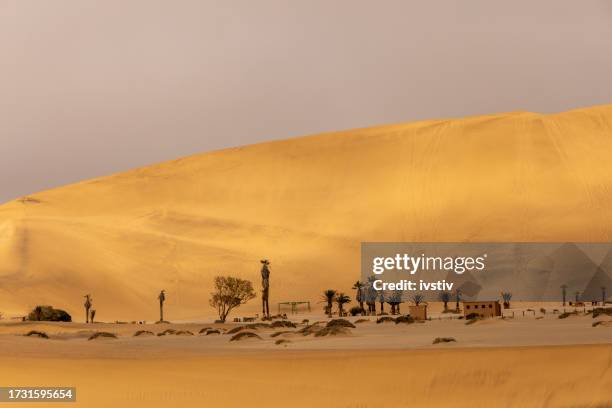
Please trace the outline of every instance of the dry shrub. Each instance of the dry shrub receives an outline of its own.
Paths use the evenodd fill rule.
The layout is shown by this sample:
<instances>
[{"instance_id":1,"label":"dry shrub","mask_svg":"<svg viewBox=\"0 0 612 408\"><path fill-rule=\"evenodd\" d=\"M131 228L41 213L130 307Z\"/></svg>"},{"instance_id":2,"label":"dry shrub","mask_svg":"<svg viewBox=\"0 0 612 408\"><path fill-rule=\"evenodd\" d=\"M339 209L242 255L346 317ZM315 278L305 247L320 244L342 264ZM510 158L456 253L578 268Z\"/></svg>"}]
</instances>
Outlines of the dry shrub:
<instances>
[{"instance_id":1,"label":"dry shrub","mask_svg":"<svg viewBox=\"0 0 612 408\"><path fill-rule=\"evenodd\" d=\"M268 326L271 328L279 328L283 327L288 328L296 328L296 326L293 322L285 320L277 320L279 321L275 321Z\"/></svg>"},{"instance_id":2,"label":"dry shrub","mask_svg":"<svg viewBox=\"0 0 612 408\"><path fill-rule=\"evenodd\" d=\"M415 322L414 318L413 318L409 315L405 315L407 316L400 316L395 319L395 323L398 324L400 323L411 324Z\"/></svg>"},{"instance_id":3,"label":"dry shrub","mask_svg":"<svg viewBox=\"0 0 612 408\"><path fill-rule=\"evenodd\" d=\"M134 333L134 337L146 335L154 335L154 333L150 331L144 330L140 330Z\"/></svg>"},{"instance_id":4,"label":"dry shrub","mask_svg":"<svg viewBox=\"0 0 612 408\"><path fill-rule=\"evenodd\" d=\"M332 336L341 335L345 335L350 334L350 330L346 327L340 326L328 326L314 333L315 337Z\"/></svg>"},{"instance_id":5,"label":"dry shrub","mask_svg":"<svg viewBox=\"0 0 612 408\"><path fill-rule=\"evenodd\" d=\"M338 327L355 328L356 326L349 321L345 319L332 319L326 325L327 328L336 327Z\"/></svg>"},{"instance_id":6,"label":"dry shrub","mask_svg":"<svg viewBox=\"0 0 612 408\"><path fill-rule=\"evenodd\" d=\"M49 339L49 336L44 332L33 330L25 334L24 335L24 336L31 337L35 336L40 338Z\"/></svg>"},{"instance_id":7,"label":"dry shrub","mask_svg":"<svg viewBox=\"0 0 612 408\"><path fill-rule=\"evenodd\" d=\"M278 345L291 343L291 341L286 339L279 339L275 341L275 344Z\"/></svg>"},{"instance_id":8,"label":"dry shrub","mask_svg":"<svg viewBox=\"0 0 612 408\"><path fill-rule=\"evenodd\" d=\"M94 332L88 339L88 340L92 340L100 338L102 338L117 339L117 335L113 333L107 332Z\"/></svg>"},{"instance_id":9,"label":"dry shrub","mask_svg":"<svg viewBox=\"0 0 612 408\"><path fill-rule=\"evenodd\" d=\"M452 337L438 337L434 339L433 344L446 343L452 342L456 342L456 339Z\"/></svg>"},{"instance_id":10,"label":"dry shrub","mask_svg":"<svg viewBox=\"0 0 612 408\"><path fill-rule=\"evenodd\" d=\"M271 338L277 337L284 334L291 334L295 333L292 331L278 331L280 332L276 332L270 335Z\"/></svg>"},{"instance_id":11,"label":"dry shrub","mask_svg":"<svg viewBox=\"0 0 612 408\"><path fill-rule=\"evenodd\" d=\"M186 330L180 330L176 332L175 335L180 336L191 336L195 335L190 331Z\"/></svg>"},{"instance_id":12,"label":"dry shrub","mask_svg":"<svg viewBox=\"0 0 612 408\"><path fill-rule=\"evenodd\" d=\"M376 322L377 324L384 323L394 323L395 321L395 319L391 317L387 316L383 316L383 317L378 318Z\"/></svg>"},{"instance_id":13,"label":"dry shrub","mask_svg":"<svg viewBox=\"0 0 612 408\"><path fill-rule=\"evenodd\" d=\"M174 334L176 333L176 330L172 329L167 329L162 332L158 333L157 336L162 336Z\"/></svg>"},{"instance_id":14,"label":"dry shrub","mask_svg":"<svg viewBox=\"0 0 612 408\"><path fill-rule=\"evenodd\" d=\"M261 337L255 333L251 332L247 332L245 331L236 334L229 340L232 341L239 341L245 339L257 339L261 340Z\"/></svg>"}]
</instances>

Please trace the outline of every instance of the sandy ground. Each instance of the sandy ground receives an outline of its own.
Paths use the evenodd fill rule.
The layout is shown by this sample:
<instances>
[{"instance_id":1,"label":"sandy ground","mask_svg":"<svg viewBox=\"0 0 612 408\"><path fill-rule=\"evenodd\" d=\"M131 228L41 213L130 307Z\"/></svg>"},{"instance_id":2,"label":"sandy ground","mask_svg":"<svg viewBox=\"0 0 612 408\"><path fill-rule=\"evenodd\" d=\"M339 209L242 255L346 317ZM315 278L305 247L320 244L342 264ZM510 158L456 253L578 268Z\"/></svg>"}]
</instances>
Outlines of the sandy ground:
<instances>
[{"instance_id":1,"label":"sandy ground","mask_svg":"<svg viewBox=\"0 0 612 408\"><path fill-rule=\"evenodd\" d=\"M230 329L239 324L216 325L193 323L163 325L34 323L0 323L0 385L77 386L78 402L69 406L97 407L218 406L311 407L315 405L330 407L466 406L475 407L602 407L612 405L612 317L573 316L565 319L549 314L544 316L484 320L468 326L463 320L436 320L408 325L378 324L372 321L360 323L346 336L317 338L292 334L270 337L274 332L297 329L255 329L263 339L229 342L230 334L198 336L199 329L213 326ZM136 330L148 330L157 333L168 328L193 331L195 336L166 336L132 337ZM93 329L117 333L118 339L87 341ZM47 340L21 336L29 330L44 330L51 338ZM456 338L456 343L432 345L432 339L440 336ZM275 341L283 338L292 342L276 346ZM594 321L603 321L596 327L591 327Z\"/></svg>"}]
</instances>

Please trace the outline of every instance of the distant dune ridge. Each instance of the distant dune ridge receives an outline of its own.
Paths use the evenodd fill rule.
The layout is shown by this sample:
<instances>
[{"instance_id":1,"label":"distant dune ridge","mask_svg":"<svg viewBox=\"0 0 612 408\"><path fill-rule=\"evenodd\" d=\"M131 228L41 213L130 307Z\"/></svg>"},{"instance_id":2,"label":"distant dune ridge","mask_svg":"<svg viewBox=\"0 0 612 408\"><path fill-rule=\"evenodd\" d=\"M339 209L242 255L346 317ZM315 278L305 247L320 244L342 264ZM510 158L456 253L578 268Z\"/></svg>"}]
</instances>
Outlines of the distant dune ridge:
<instances>
[{"instance_id":1,"label":"distant dune ridge","mask_svg":"<svg viewBox=\"0 0 612 408\"><path fill-rule=\"evenodd\" d=\"M201 154L38 193L0 206L0 312L23 313L37 304L49 304L65 309L78 320L82 313L82 295L91 292L100 320L157 318L157 293L165 288L168 295L165 310L169 320L194 318L215 312L207 305L214 275L229 274L251 279L260 290L259 259L271 259L271 304L274 311L278 301L297 300L318 301L322 289L335 288L351 293L350 287L359 277L360 241L537 241L610 242L612 225L612 104L550 115L523 112L385 126L290 139ZM254 314L259 308L259 300L253 300L237 314Z\"/></svg>"}]
</instances>

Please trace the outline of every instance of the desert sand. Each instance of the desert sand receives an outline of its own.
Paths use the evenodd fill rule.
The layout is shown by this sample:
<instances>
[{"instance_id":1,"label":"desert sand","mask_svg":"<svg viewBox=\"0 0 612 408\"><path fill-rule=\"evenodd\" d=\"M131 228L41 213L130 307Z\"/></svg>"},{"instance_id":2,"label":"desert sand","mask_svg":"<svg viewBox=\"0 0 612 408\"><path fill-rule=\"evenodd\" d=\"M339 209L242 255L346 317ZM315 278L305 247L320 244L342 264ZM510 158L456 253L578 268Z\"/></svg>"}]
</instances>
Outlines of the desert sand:
<instances>
[{"instance_id":1,"label":"desert sand","mask_svg":"<svg viewBox=\"0 0 612 408\"><path fill-rule=\"evenodd\" d=\"M609 158L612 150L612 104L551 115L520 112L447 120L436 120L339 132L260 144L201 154L34 194L0 206L0 311L8 315L22 315L38 304L50 304L68 311L77 320L82 320L82 295L92 293L99 320L154 320L157 316L156 295L163 288L168 292L167 307L170 319L195 319L211 312L207 302L214 275L233 275L259 282L259 258L272 260L271 303L289 300L318 300L321 290L331 288L350 292L351 283L359 278L359 253L361 241L540 241L609 242L612 229L612 170ZM259 310L255 301L245 306L245 314Z\"/></svg>"},{"instance_id":2,"label":"desert sand","mask_svg":"<svg viewBox=\"0 0 612 408\"><path fill-rule=\"evenodd\" d=\"M77 386L77 403L71 406L96 407L172 406L367 407L429 406L481 407L502 406L531 407L602 407L612 405L612 318L606 316L595 319L583 315L560 319L555 314L511 319L487 319L467 326L464 320L435 320L411 324L375 323L375 317L369 317L347 334L333 337L318 337L289 333L271 337L277 331L294 332L302 328L301 318L324 319L319 315L295 315L296 328L259 328L250 330L262 338L231 343L231 334L199 335L200 328L211 327L224 331L239 326L234 323L221 325L208 322L176 324L93 324L21 322L0 324L0 384L13 385ZM194 336L158 336L132 337L137 330L149 330L156 333L169 329L193 331ZM86 340L94 330L117 333L118 339ZM45 331L51 339L30 338L21 336L31 330ZM432 339L441 336L455 337L456 342L432 345ZM280 345L274 344L280 338L291 341ZM605 322L593 328L593 321Z\"/></svg>"}]
</instances>

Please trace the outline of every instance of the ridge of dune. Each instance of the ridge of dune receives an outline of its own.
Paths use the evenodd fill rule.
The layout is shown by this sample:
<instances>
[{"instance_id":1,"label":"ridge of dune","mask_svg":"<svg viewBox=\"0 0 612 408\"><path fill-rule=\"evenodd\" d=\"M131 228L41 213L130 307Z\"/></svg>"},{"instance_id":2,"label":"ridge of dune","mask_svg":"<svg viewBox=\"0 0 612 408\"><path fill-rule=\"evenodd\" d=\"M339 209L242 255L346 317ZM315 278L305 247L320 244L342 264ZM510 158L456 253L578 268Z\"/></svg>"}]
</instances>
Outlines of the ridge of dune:
<instances>
[{"instance_id":1,"label":"ridge of dune","mask_svg":"<svg viewBox=\"0 0 612 408\"><path fill-rule=\"evenodd\" d=\"M562 241L609 242L612 230L612 104L549 115L522 112L384 126L289 139L200 154L41 192L0 205L0 312L21 314L37 304L51 304L68 310L76 320L82 320L82 295L92 292L100 320L153 320L157 315L156 295L162 287L168 291L167 313L170 319L187 319L214 314L207 301L215 274L231 274L251 279L259 287L259 258L272 259L272 302L295 300L317 301L322 290L331 287L350 292L351 283L359 278L359 250L361 241ZM257 312L259 303L253 299L239 314Z\"/></svg>"}]
</instances>

